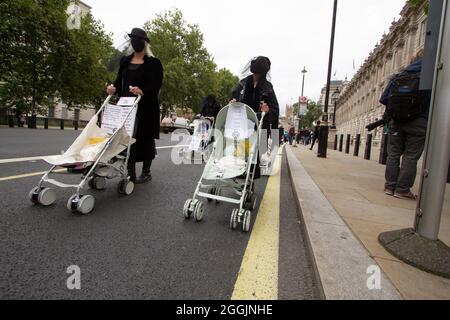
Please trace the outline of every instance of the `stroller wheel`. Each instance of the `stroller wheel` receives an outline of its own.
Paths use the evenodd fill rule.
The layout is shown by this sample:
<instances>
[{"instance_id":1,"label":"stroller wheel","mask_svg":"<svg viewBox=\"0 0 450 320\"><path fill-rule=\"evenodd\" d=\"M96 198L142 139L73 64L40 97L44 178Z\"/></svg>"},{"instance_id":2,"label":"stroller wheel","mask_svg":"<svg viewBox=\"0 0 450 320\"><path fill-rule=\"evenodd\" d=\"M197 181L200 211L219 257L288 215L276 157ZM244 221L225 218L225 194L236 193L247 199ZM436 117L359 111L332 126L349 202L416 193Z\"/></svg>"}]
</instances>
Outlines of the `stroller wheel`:
<instances>
[{"instance_id":1,"label":"stroller wheel","mask_svg":"<svg viewBox=\"0 0 450 320\"><path fill-rule=\"evenodd\" d=\"M215 188L215 194L216 196L220 196L221 194L221 189L219 188ZM218 204L221 202L218 200L216 200L216 204Z\"/></svg>"},{"instance_id":2,"label":"stroller wheel","mask_svg":"<svg viewBox=\"0 0 450 320\"><path fill-rule=\"evenodd\" d=\"M250 230L251 216L251 211L247 210L243 213L243 215L242 228L243 232L248 232Z\"/></svg>"},{"instance_id":3,"label":"stroller wheel","mask_svg":"<svg viewBox=\"0 0 450 320\"><path fill-rule=\"evenodd\" d=\"M95 205L95 199L93 196L89 195L85 195L80 197L77 203L77 211L82 214L85 215L89 214L93 209Z\"/></svg>"},{"instance_id":4,"label":"stroller wheel","mask_svg":"<svg viewBox=\"0 0 450 320\"><path fill-rule=\"evenodd\" d=\"M106 186L106 178L104 177L96 176L89 180L89 185L92 189L97 190L104 190Z\"/></svg>"},{"instance_id":5,"label":"stroller wheel","mask_svg":"<svg viewBox=\"0 0 450 320\"><path fill-rule=\"evenodd\" d=\"M30 201L34 204L38 204L38 196L41 189L40 187L34 187L29 193L29 197Z\"/></svg>"},{"instance_id":6,"label":"stroller wheel","mask_svg":"<svg viewBox=\"0 0 450 320\"><path fill-rule=\"evenodd\" d=\"M237 209L233 209L230 220L230 227L232 230L236 230L238 225L238 214L239 210Z\"/></svg>"},{"instance_id":7,"label":"stroller wheel","mask_svg":"<svg viewBox=\"0 0 450 320\"><path fill-rule=\"evenodd\" d=\"M127 195L127 196L132 194L134 190L134 183L131 181L127 179L124 179L120 181L118 188L118 192L123 195Z\"/></svg>"},{"instance_id":8,"label":"stroller wheel","mask_svg":"<svg viewBox=\"0 0 450 320\"><path fill-rule=\"evenodd\" d=\"M38 192L37 197L37 203L44 206L49 206L53 204L56 200L56 193L54 189L50 188L43 188ZM33 195L34 199L35 197L35 192ZM37 188L34 189L37 190Z\"/></svg>"},{"instance_id":9,"label":"stroller wheel","mask_svg":"<svg viewBox=\"0 0 450 320\"><path fill-rule=\"evenodd\" d=\"M203 202L199 201L198 201L195 206L194 211L194 217L196 222L199 222L203 220L204 214L204 207Z\"/></svg>"},{"instance_id":10,"label":"stroller wheel","mask_svg":"<svg viewBox=\"0 0 450 320\"><path fill-rule=\"evenodd\" d=\"M254 211L256 208L257 198L255 194L253 193L247 197L245 202L244 205L244 209L251 211Z\"/></svg>"},{"instance_id":11,"label":"stroller wheel","mask_svg":"<svg viewBox=\"0 0 450 320\"><path fill-rule=\"evenodd\" d=\"M208 193L211 195L216 195L216 188L212 187L208 190ZM207 201L209 202L213 202L211 201L213 200L208 198Z\"/></svg>"},{"instance_id":12,"label":"stroller wheel","mask_svg":"<svg viewBox=\"0 0 450 320\"><path fill-rule=\"evenodd\" d=\"M70 211L75 212L77 209L77 204L79 199L77 194L74 194L68 199L67 204L67 209Z\"/></svg>"},{"instance_id":13,"label":"stroller wheel","mask_svg":"<svg viewBox=\"0 0 450 320\"><path fill-rule=\"evenodd\" d=\"M188 199L188 201L187 199L183 208L183 215L186 220L190 219L194 213L196 205L194 202L199 200Z\"/></svg>"}]
</instances>

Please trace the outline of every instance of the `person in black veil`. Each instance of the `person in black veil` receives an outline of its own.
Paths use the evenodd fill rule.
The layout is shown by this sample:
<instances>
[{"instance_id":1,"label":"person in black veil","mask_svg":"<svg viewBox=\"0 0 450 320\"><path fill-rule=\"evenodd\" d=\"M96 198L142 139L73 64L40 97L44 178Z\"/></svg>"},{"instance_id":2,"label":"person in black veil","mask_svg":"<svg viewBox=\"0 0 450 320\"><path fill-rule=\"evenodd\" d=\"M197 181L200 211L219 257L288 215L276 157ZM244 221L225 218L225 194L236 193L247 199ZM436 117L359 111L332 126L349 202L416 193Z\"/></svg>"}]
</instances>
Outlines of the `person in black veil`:
<instances>
[{"instance_id":1,"label":"person in black veil","mask_svg":"<svg viewBox=\"0 0 450 320\"><path fill-rule=\"evenodd\" d=\"M139 184L147 182L152 179L151 172L151 166L156 154L155 139L159 139L160 122L159 93L162 85L163 77L163 68L160 60L154 57L151 51L149 39L145 31L139 28L134 28L129 35L130 41L130 54L123 57L120 62L120 66L116 80L114 84L108 86L107 91L109 95L116 95L119 97L127 97L141 95L141 99L136 117L135 132L134 137L136 141L131 147L128 165L128 173L132 181ZM136 162L143 162L143 169L140 177L136 177Z\"/></svg>"},{"instance_id":2,"label":"person in black veil","mask_svg":"<svg viewBox=\"0 0 450 320\"><path fill-rule=\"evenodd\" d=\"M211 94L212 95L209 95L204 99L201 112L201 116L207 118L216 118L221 109L220 105L217 103L215 95Z\"/></svg>"},{"instance_id":3,"label":"person in black veil","mask_svg":"<svg viewBox=\"0 0 450 320\"><path fill-rule=\"evenodd\" d=\"M269 73L271 68L271 61L266 57L260 56L251 60L244 69L240 78L241 79L238 85L232 94L233 99L232 102L240 102L245 104L252 108L255 113L261 118L261 113L265 112L266 114L263 121L262 129L267 131L269 137L271 130L277 130L279 123L279 105L273 86L270 81ZM255 179L260 178L259 156L258 158L258 164L255 171Z\"/></svg>"}]
</instances>

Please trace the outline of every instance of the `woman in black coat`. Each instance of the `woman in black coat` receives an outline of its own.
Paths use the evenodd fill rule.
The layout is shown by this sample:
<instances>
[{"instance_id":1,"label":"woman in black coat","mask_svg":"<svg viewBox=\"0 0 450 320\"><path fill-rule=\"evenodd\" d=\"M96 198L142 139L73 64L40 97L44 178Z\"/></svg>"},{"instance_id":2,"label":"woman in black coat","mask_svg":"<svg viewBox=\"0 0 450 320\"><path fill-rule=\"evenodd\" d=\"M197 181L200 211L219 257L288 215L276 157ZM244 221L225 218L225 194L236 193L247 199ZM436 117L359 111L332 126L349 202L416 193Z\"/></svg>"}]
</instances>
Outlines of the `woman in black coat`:
<instances>
[{"instance_id":1,"label":"woman in black coat","mask_svg":"<svg viewBox=\"0 0 450 320\"><path fill-rule=\"evenodd\" d=\"M237 87L233 92L233 100L244 103L252 108L255 113L266 112L262 128L268 130L273 129L278 129L279 119L279 105L272 84L268 81L267 77L271 67L271 61L266 57L261 56L252 60L244 70L242 74L246 76L242 78Z\"/></svg>"},{"instance_id":2,"label":"woman in black coat","mask_svg":"<svg viewBox=\"0 0 450 320\"><path fill-rule=\"evenodd\" d=\"M261 112L266 112L261 129L267 130L267 139L270 135L272 130L278 130L279 120L279 106L277 98L272 85L267 79L271 66L270 60L266 57L260 56L252 60L243 71L243 75L239 84L233 92L233 101L241 102L251 107L260 119ZM255 172L255 179L260 178L260 160L258 156L258 161Z\"/></svg>"},{"instance_id":3,"label":"woman in black coat","mask_svg":"<svg viewBox=\"0 0 450 320\"><path fill-rule=\"evenodd\" d=\"M201 114L202 117L216 118L221 109L220 105L217 103L215 95L210 94L212 95L209 95L204 99Z\"/></svg>"},{"instance_id":4,"label":"woman in black coat","mask_svg":"<svg viewBox=\"0 0 450 320\"><path fill-rule=\"evenodd\" d=\"M138 111L136 117L134 138L137 140L132 146L128 166L128 172L131 180L137 183L145 183L152 179L150 172L152 162L156 155L155 139L159 139L160 121L159 94L162 85L163 75L163 69L160 60L154 57L151 52L147 35L144 30L135 27L129 35L134 53L128 56L122 57L118 74L115 83L107 87L107 92L112 95L117 94L118 97L124 97L141 95L142 97L139 103ZM140 177L136 178L136 162L143 162L143 170Z\"/></svg>"}]
</instances>

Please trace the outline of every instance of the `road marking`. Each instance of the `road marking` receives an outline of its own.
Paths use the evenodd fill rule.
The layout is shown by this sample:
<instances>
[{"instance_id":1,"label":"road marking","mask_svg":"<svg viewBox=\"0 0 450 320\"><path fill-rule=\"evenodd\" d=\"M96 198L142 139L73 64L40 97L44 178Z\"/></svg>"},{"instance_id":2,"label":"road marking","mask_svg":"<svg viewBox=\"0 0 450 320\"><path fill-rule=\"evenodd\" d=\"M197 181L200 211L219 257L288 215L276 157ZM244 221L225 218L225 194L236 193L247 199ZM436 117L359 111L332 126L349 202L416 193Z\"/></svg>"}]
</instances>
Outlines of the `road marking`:
<instances>
[{"instance_id":1,"label":"road marking","mask_svg":"<svg viewBox=\"0 0 450 320\"><path fill-rule=\"evenodd\" d=\"M33 161L42 160L42 158L47 157L58 156L56 155L47 155L49 156L44 156L28 157L20 158L4 159L0 159L0 164L14 163L21 162L26 162ZM157 150L167 149L171 149L178 148L188 147L188 145L176 145L174 146L168 146L156 147Z\"/></svg>"},{"instance_id":2,"label":"road marking","mask_svg":"<svg viewBox=\"0 0 450 320\"><path fill-rule=\"evenodd\" d=\"M274 165L274 174L269 179L251 235L243 258L231 300L278 300L278 267L279 245L280 201L281 161L283 148L280 148L277 158Z\"/></svg>"},{"instance_id":3,"label":"road marking","mask_svg":"<svg viewBox=\"0 0 450 320\"><path fill-rule=\"evenodd\" d=\"M50 157L48 156L38 156L36 157L28 157L22 158L4 159L0 159L0 164L10 163L23 162L31 161L42 160L43 157Z\"/></svg>"},{"instance_id":4,"label":"road marking","mask_svg":"<svg viewBox=\"0 0 450 320\"><path fill-rule=\"evenodd\" d=\"M48 171L44 171L42 172L37 172L24 174L12 176L6 177L0 177L0 182L2 181L6 181L19 179L36 176L43 175ZM59 169L57 170L52 171L54 172L63 172L67 170L68 169Z\"/></svg>"}]
</instances>

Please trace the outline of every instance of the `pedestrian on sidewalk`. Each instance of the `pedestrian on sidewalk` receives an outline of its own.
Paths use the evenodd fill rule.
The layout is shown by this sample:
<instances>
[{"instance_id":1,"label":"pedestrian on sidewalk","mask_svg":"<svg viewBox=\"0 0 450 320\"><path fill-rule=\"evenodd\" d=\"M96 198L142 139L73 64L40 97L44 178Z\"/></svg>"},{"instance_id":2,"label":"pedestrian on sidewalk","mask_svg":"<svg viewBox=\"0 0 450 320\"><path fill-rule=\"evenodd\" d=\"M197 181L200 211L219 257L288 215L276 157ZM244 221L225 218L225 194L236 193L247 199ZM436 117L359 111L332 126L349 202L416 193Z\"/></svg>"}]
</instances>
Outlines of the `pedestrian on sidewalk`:
<instances>
[{"instance_id":1,"label":"pedestrian on sidewalk","mask_svg":"<svg viewBox=\"0 0 450 320\"><path fill-rule=\"evenodd\" d=\"M393 76L381 97L380 102L386 106L385 118L389 125L388 154L385 176L386 180L385 185L385 194L401 199L416 200L418 196L411 191L415 182L417 171L417 162L421 158L424 148L427 130L431 91L420 91L419 88L422 61L418 60L410 65L402 72Z\"/></svg>"},{"instance_id":2,"label":"pedestrian on sidewalk","mask_svg":"<svg viewBox=\"0 0 450 320\"><path fill-rule=\"evenodd\" d=\"M321 122L319 121L318 120L315 126L313 135L312 140L312 144L310 150L313 150L315 144L319 139L320 132L320 128Z\"/></svg>"},{"instance_id":3,"label":"pedestrian on sidewalk","mask_svg":"<svg viewBox=\"0 0 450 320\"><path fill-rule=\"evenodd\" d=\"M289 138L289 145L292 146L294 141L295 132L295 128L291 127L289 130L288 136Z\"/></svg>"},{"instance_id":4,"label":"pedestrian on sidewalk","mask_svg":"<svg viewBox=\"0 0 450 320\"><path fill-rule=\"evenodd\" d=\"M132 181L139 184L147 182L152 179L151 172L151 165L156 156L155 139L159 139L160 123L159 93L162 85L163 75L163 68L160 60L154 57L150 48L149 38L144 30L135 27L129 35L130 41L130 55L122 57L117 77L114 85L109 85L106 92L110 95L118 94L118 97L127 97L140 95L141 99L136 117L136 125L134 137L137 141L131 146L130 157L128 164L128 173ZM140 178L136 177L136 162L143 162L143 169Z\"/></svg>"}]
</instances>

